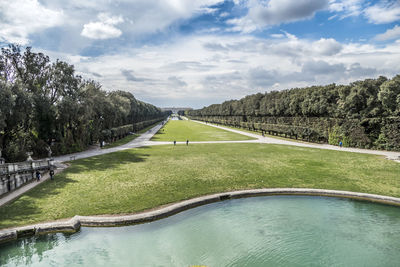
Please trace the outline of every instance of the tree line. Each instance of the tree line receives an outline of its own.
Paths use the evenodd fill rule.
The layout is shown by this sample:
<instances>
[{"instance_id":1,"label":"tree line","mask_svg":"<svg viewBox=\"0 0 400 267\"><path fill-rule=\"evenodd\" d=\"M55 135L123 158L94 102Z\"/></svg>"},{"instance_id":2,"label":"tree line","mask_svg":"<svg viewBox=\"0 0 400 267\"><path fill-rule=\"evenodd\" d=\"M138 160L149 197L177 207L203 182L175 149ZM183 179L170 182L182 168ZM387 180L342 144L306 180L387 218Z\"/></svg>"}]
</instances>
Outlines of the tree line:
<instances>
[{"instance_id":1,"label":"tree line","mask_svg":"<svg viewBox=\"0 0 400 267\"><path fill-rule=\"evenodd\" d=\"M102 139L106 138L104 131L114 129L115 137L123 130L118 132L118 127L129 125L122 133L126 134L128 127L132 132L135 126L146 125L145 121L158 121L169 115L153 105L137 100L131 93L122 91L107 92L101 88L100 84L92 80L86 80L75 74L74 66L62 61L51 62L48 56L41 53L34 53L29 46L23 52L20 46L12 45L1 49L0 62L0 149L4 158L8 161L17 161L26 159L26 152L31 150L36 157L47 156L49 147L55 155L69 153L83 150Z\"/></svg>"},{"instance_id":2,"label":"tree line","mask_svg":"<svg viewBox=\"0 0 400 267\"><path fill-rule=\"evenodd\" d=\"M215 104L197 110L187 111L186 114L191 118L238 127L242 127L278 135L299 139L318 142L327 142L331 144L336 144L341 141L347 146L393 150L400 150L400 74L390 79L382 76L376 79L369 79L354 82L348 85L340 85L332 84L324 86L315 86L303 88L296 88L280 91L274 91L264 94L260 93L247 96L239 100L232 100L219 104Z\"/></svg>"}]
</instances>

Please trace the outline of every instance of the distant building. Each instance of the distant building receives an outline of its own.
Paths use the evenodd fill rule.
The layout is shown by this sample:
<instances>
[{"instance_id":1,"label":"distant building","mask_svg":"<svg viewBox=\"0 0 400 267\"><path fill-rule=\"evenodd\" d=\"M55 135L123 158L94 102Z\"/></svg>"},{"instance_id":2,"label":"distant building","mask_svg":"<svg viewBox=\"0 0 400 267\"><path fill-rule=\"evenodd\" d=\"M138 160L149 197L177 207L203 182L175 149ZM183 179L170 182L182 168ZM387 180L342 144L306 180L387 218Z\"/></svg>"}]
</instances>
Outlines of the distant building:
<instances>
[{"instance_id":1,"label":"distant building","mask_svg":"<svg viewBox=\"0 0 400 267\"><path fill-rule=\"evenodd\" d=\"M162 111L172 111L172 113L177 114L179 110L180 111L193 110L193 108L187 107L164 107L166 108L161 108Z\"/></svg>"}]
</instances>

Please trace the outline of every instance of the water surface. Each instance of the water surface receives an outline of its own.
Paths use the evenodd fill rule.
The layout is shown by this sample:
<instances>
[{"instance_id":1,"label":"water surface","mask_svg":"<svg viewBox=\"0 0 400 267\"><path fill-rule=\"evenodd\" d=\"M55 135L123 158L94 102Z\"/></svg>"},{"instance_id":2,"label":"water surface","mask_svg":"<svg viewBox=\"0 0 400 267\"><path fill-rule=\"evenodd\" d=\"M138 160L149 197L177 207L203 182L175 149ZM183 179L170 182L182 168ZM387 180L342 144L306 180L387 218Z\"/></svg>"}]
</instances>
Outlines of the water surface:
<instances>
[{"instance_id":1,"label":"water surface","mask_svg":"<svg viewBox=\"0 0 400 267\"><path fill-rule=\"evenodd\" d=\"M219 266L400 266L400 208L371 203L336 198L293 196L271 196L232 200L211 204L186 211L162 220L146 224L112 228L82 228L78 233L70 235L56 234L19 240L12 243L0 245L0 266L185 266L196 265Z\"/></svg>"}]
</instances>

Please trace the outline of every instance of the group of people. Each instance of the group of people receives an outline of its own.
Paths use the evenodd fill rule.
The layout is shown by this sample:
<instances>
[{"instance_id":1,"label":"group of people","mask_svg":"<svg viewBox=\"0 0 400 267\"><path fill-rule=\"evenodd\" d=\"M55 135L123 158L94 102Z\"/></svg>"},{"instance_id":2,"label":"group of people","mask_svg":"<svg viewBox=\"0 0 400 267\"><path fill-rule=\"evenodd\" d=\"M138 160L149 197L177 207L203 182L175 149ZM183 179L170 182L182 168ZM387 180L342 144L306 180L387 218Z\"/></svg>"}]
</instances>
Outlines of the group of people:
<instances>
[{"instance_id":1,"label":"group of people","mask_svg":"<svg viewBox=\"0 0 400 267\"><path fill-rule=\"evenodd\" d=\"M186 144L188 147L189 141L189 140L186 140ZM176 140L173 141L174 147L176 144Z\"/></svg>"},{"instance_id":2,"label":"group of people","mask_svg":"<svg viewBox=\"0 0 400 267\"><path fill-rule=\"evenodd\" d=\"M39 182L41 178L41 174L39 170L36 170L36 174L35 172L36 176L37 182ZM55 174L53 169L52 168L49 172L50 178L52 180L54 180L54 174Z\"/></svg>"}]
</instances>

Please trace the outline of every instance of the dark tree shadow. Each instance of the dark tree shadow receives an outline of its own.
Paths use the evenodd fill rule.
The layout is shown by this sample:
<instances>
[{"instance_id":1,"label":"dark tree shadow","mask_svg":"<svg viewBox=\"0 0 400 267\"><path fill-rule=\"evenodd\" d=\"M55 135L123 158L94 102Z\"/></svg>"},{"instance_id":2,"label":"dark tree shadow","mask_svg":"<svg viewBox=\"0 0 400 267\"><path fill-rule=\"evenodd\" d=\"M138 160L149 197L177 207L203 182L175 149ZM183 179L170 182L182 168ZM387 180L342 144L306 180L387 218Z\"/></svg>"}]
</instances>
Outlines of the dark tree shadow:
<instances>
[{"instance_id":1,"label":"dark tree shadow","mask_svg":"<svg viewBox=\"0 0 400 267\"><path fill-rule=\"evenodd\" d=\"M0 208L0 228L10 227L14 226L5 223L5 220L10 220L14 222L22 221L26 221L27 217L31 217L34 218L35 214L42 214L44 210L33 201L29 200L33 198L46 198L60 194L67 185L71 183L79 183L72 178L69 178L68 174L75 174L87 171L106 171L111 169L120 167L121 165L142 162L143 162L151 155L143 153L141 150L147 147L142 147L137 149L130 149L111 153L78 160L72 162L68 162L72 165L62 172L55 175L54 180L48 180L40 184L20 197L5 205ZM23 198L22 196L29 196L29 198Z\"/></svg>"}]
</instances>

